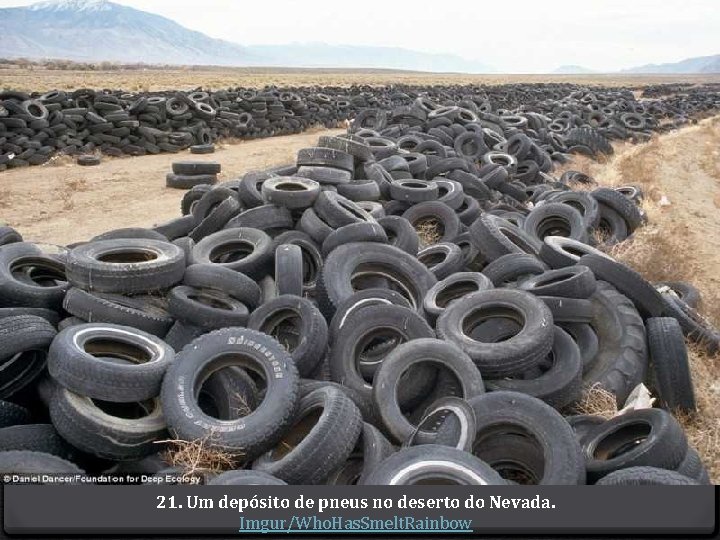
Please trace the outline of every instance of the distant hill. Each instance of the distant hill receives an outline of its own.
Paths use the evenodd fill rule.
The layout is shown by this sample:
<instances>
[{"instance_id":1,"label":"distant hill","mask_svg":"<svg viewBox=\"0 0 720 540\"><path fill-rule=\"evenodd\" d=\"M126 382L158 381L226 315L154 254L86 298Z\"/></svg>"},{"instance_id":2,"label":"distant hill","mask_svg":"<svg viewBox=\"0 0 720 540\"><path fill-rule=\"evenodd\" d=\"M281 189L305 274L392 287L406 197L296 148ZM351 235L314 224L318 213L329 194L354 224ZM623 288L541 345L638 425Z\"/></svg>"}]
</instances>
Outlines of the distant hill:
<instances>
[{"instance_id":1,"label":"distant hill","mask_svg":"<svg viewBox=\"0 0 720 540\"><path fill-rule=\"evenodd\" d=\"M551 72L554 74L590 74L597 73L596 71L577 65L562 65Z\"/></svg>"},{"instance_id":2,"label":"distant hill","mask_svg":"<svg viewBox=\"0 0 720 540\"><path fill-rule=\"evenodd\" d=\"M674 63L654 64L650 64L623 70L623 73L669 74L697 74L720 73L720 54L716 55L691 58Z\"/></svg>"},{"instance_id":3,"label":"distant hill","mask_svg":"<svg viewBox=\"0 0 720 540\"><path fill-rule=\"evenodd\" d=\"M485 65L448 54L431 54L398 48L350 46L338 46L319 43L261 46L246 46L210 37L200 32L190 30L167 18L104 0L52 0L23 7L0 8L0 57L52 58L91 62L107 61L158 64L246 66L382 68L428 71L479 73L493 71Z\"/></svg>"}]
</instances>

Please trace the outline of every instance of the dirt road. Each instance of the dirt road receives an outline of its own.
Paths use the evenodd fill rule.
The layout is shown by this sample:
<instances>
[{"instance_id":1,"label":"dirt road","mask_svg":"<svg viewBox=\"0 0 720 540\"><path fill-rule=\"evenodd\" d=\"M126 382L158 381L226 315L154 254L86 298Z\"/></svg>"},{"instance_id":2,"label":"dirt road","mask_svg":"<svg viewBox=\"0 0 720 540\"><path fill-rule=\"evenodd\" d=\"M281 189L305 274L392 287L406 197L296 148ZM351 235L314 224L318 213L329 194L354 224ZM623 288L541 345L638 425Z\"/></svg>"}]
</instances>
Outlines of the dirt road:
<instances>
[{"instance_id":1,"label":"dirt road","mask_svg":"<svg viewBox=\"0 0 720 540\"><path fill-rule=\"evenodd\" d=\"M165 188L165 176L174 161L185 159L213 160L221 163L223 170L220 176L223 180L235 178L250 170L266 168L273 165L294 162L298 149L315 145L319 136L327 133L336 134L343 130L312 130L304 134L221 144L213 155L193 156L188 152L128 158L104 158L100 166L92 167L80 167L70 158L62 157L47 165L0 172L0 220L16 228L28 240L59 244L66 244L83 240L110 229L134 226L150 226L179 216L183 190Z\"/></svg>"}]
</instances>

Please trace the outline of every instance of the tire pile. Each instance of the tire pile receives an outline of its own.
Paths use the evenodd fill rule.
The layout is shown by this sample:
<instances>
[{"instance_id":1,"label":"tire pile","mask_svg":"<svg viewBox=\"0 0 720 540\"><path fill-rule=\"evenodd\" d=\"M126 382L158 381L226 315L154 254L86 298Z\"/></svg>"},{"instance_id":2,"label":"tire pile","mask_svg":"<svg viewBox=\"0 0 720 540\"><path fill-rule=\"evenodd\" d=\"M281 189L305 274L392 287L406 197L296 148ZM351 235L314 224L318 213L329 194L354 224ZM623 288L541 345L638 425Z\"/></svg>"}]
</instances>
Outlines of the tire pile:
<instances>
[{"instance_id":1,"label":"tire pile","mask_svg":"<svg viewBox=\"0 0 720 540\"><path fill-rule=\"evenodd\" d=\"M174 470L161 454L169 438L193 442L233 457L235 470L205 476L210 484L402 484L425 483L496 484L709 484L708 473L670 411L691 412L696 408L684 337L717 352L720 335L697 314L698 292L687 283L652 284L599 249L625 239L643 224L642 191L633 187L572 190L593 180L572 170L555 179L551 168L571 150L596 155L612 151L607 136L627 130L642 133L665 113L618 112L645 107L623 93L586 93L555 99L555 117L548 116L551 97L507 112L464 98L451 105L422 96L389 109L367 108L359 112L347 136L320 137L316 147L299 150L296 162L224 183L194 185L183 197L180 217L149 229L119 229L51 254L10 228L0 229L0 451L0 472L130 472L162 475ZM598 386L614 393L620 406L641 381L654 391L660 407L627 411L611 420L571 412L587 387ZM216 174L220 164L187 161L173 167L177 174ZM601 105L604 127L593 128L593 104Z\"/></svg>"},{"instance_id":2,"label":"tire pile","mask_svg":"<svg viewBox=\"0 0 720 540\"><path fill-rule=\"evenodd\" d=\"M360 125L379 130L388 122L412 128L427 120L431 128L439 127L440 116L427 118L429 104L433 102L470 109L481 125L501 133L507 129L533 129L554 159L562 160L565 152L596 155L612 151L603 139L594 135L595 131L606 138L644 140L655 130L683 125L696 115L720 108L720 92L712 85L680 90L674 86L648 88L647 95L657 98L638 101L630 90L592 89L564 84L528 84L497 86L398 86L374 88L369 86L335 87L267 88L259 90L238 87L215 91L133 93L120 90L79 89L72 92L57 90L45 93L0 92L0 170L46 163L54 154L78 155L80 164L95 165L100 154L112 156L153 154L180 151L190 147L207 148L217 140L230 137L251 138L297 133L316 125L334 127L360 114Z\"/></svg>"}]
</instances>

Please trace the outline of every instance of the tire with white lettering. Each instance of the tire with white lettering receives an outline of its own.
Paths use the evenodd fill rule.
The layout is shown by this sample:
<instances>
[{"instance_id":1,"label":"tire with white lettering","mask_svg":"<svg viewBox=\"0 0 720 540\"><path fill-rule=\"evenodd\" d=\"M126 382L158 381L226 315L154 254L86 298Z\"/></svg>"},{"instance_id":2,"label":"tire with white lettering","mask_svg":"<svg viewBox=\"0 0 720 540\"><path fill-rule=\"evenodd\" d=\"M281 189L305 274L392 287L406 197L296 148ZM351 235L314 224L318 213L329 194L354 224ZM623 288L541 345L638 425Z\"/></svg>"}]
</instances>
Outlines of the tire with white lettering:
<instances>
[{"instance_id":1,"label":"tire with white lettering","mask_svg":"<svg viewBox=\"0 0 720 540\"><path fill-rule=\"evenodd\" d=\"M489 465L469 453L447 446L430 444L408 447L392 455L383 461L362 480L361 485L409 485L435 483L463 485L507 485L506 481L499 476Z\"/></svg>"},{"instance_id":2,"label":"tire with white lettering","mask_svg":"<svg viewBox=\"0 0 720 540\"><path fill-rule=\"evenodd\" d=\"M161 390L161 403L170 431L183 440L209 440L210 445L232 453L242 453L245 458L252 459L275 446L291 425L298 403L298 373L290 354L272 337L250 329L237 327L217 330L199 337L181 351L166 373ZM222 421L205 414L200 407L194 390L212 373L235 364L265 381L265 397L257 408L247 415L232 421Z\"/></svg>"}]
</instances>

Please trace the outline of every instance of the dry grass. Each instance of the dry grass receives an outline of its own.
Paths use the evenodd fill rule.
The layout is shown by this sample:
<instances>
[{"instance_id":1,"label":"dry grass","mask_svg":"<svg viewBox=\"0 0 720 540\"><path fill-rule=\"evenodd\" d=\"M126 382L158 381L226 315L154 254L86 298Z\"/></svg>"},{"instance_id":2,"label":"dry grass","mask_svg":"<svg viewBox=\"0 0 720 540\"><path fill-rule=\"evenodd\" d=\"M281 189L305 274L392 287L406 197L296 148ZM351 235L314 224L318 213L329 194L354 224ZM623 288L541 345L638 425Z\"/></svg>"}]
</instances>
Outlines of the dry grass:
<instances>
[{"instance_id":1,"label":"dry grass","mask_svg":"<svg viewBox=\"0 0 720 540\"><path fill-rule=\"evenodd\" d=\"M194 441L186 441L177 439L158 441L160 443L169 445L168 449L163 452L163 459L169 464L182 470L185 476L200 476L208 474L216 474L237 468L241 453L235 454L221 450L211 444L212 436Z\"/></svg>"},{"instance_id":2,"label":"dry grass","mask_svg":"<svg viewBox=\"0 0 720 540\"><path fill-rule=\"evenodd\" d=\"M441 226L440 221L434 218L430 218L419 221L415 226L420 242L420 247L423 248L438 243L442 237Z\"/></svg>"},{"instance_id":3,"label":"dry grass","mask_svg":"<svg viewBox=\"0 0 720 540\"><path fill-rule=\"evenodd\" d=\"M572 406L572 414L592 415L599 416L606 419L612 418L618 411L615 395L597 385L585 389L581 400Z\"/></svg>"}]
</instances>

